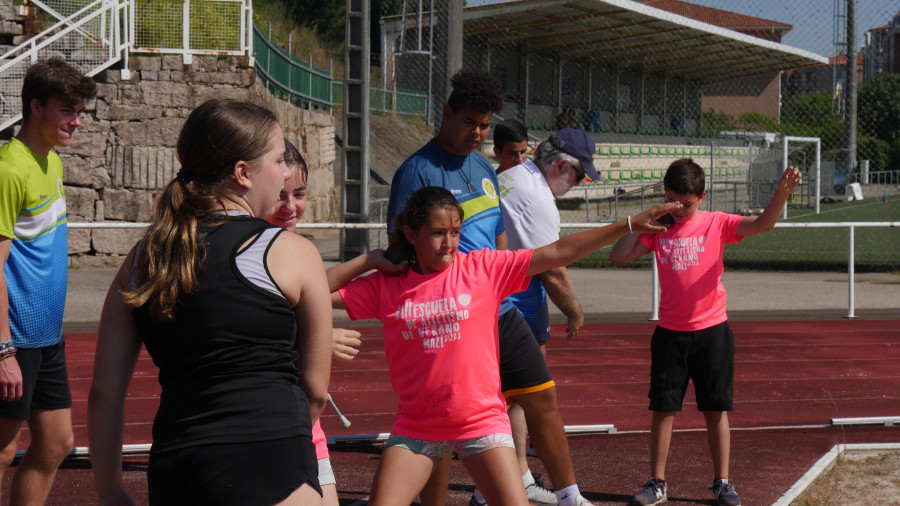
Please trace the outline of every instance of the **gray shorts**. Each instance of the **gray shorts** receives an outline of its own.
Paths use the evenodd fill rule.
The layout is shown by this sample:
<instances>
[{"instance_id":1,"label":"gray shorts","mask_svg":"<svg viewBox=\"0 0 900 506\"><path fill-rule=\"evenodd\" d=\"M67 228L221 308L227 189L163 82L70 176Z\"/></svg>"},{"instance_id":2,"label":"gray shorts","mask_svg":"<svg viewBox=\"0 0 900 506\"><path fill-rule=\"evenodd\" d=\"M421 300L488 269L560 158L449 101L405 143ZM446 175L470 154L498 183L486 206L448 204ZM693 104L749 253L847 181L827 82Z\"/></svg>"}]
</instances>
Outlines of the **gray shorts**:
<instances>
[{"instance_id":1,"label":"gray shorts","mask_svg":"<svg viewBox=\"0 0 900 506\"><path fill-rule=\"evenodd\" d=\"M391 434L386 442L386 446L395 446L406 449L415 453L438 459L442 459L451 452L455 452L460 458L464 458L482 453L496 448L505 447L514 448L513 438L511 434L498 433L476 438L444 441L427 441Z\"/></svg>"},{"instance_id":2,"label":"gray shorts","mask_svg":"<svg viewBox=\"0 0 900 506\"><path fill-rule=\"evenodd\" d=\"M331 485L336 484L336 480L334 472L330 462L330 458L326 458L317 460L318 466L318 477L320 486Z\"/></svg>"}]
</instances>

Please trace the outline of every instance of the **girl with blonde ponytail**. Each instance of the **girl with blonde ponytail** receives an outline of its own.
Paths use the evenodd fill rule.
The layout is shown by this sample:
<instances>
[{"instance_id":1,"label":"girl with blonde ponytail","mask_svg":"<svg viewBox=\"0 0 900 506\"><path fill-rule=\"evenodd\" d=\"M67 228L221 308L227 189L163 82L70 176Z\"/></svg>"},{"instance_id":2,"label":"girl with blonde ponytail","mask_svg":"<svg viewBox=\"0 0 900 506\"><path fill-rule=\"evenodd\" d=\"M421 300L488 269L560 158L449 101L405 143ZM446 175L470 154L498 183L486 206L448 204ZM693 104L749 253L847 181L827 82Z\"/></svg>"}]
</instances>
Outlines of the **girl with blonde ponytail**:
<instances>
[{"instance_id":1,"label":"girl with blonde ponytail","mask_svg":"<svg viewBox=\"0 0 900 506\"><path fill-rule=\"evenodd\" d=\"M315 247L300 235L285 232L261 219L273 214L289 171L284 162L285 147L282 130L272 112L251 103L231 100L210 100L191 112L176 142L181 169L160 195L152 224L124 262L107 296L101 319L89 405L89 430L99 502L133 504L121 481L121 451L125 393L143 344L158 367L162 396L154 427L148 477L150 504L303 504L322 499L310 429L325 405L331 354L331 317L329 291L322 261Z\"/></svg>"}]
</instances>

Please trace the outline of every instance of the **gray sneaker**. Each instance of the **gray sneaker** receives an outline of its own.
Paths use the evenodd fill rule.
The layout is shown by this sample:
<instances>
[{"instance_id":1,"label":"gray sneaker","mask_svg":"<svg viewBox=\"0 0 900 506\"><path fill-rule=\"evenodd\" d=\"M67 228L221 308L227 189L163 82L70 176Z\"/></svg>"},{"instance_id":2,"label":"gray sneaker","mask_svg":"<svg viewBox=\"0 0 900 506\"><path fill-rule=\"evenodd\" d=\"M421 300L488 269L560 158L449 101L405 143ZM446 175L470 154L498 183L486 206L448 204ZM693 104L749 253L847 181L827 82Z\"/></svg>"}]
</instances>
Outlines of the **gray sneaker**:
<instances>
[{"instance_id":1,"label":"gray sneaker","mask_svg":"<svg viewBox=\"0 0 900 506\"><path fill-rule=\"evenodd\" d=\"M718 479L713 482L713 486L709 488L715 496L718 505L731 506L741 506L741 501L739 496L736 492L733 485L729 482L725 483Z\"/></svg>"},{"instance_id":2,"label":"gray sneaker","mask_svg":"<svg viewBox=\"0 0 900 506\"><path fill-rule=\"evenodd\" d=\"M651 477L643 486L639 492L635 495L631 504L639 506L647 506L659 504L667 502L667 486L665 482L660 482L655 478Z\"/></svg>"},{"instance_id":3,"label":"gray sneaker","mask_svg":"<svg viewBox=\"0 0 900 506\"><path fill-rule=\"evenodd\" d=\"M536 482L526 487L526 493L530 504L534 506L554 506L558 504L557 498L554 492L544 487L539 481L534 481Z\"/></svg>"}]
</instances>

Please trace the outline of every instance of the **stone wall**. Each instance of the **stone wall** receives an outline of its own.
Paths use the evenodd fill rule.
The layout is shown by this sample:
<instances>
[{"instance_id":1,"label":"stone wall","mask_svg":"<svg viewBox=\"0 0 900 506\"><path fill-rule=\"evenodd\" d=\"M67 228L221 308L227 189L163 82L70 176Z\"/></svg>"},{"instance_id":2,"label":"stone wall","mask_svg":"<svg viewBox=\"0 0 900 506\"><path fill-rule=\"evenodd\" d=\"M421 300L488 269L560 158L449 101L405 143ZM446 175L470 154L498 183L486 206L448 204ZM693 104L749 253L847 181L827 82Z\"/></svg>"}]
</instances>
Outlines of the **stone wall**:
<instances>
[{"instance_id":1,"label":"stone wall","mask_svg":"<svg viewBox=\"0 0 900 506\"><path fill-rule=\"evenodd\" d=\"M193 108L212 98L230 98L251 101L269 108L276 113L287 137L299 147L309 165L309 203L304 222L338 221L338 189L334 188L335 130L331 115L298 108L273 97L258 80L246 57L194 57L190 65L183 64L181 56L146 56L130 58L131 78L123 81L120 70L107 70L96 76L99 96L87 105L85 114L71 146L58 150L63 161L69 221L149 222L155 196L175 175L179 169L175 149L178 134L185 119ZM117 265L143 232L135 229L69 229L70 264L84 267Z\"/></svg>"}]
</instances>

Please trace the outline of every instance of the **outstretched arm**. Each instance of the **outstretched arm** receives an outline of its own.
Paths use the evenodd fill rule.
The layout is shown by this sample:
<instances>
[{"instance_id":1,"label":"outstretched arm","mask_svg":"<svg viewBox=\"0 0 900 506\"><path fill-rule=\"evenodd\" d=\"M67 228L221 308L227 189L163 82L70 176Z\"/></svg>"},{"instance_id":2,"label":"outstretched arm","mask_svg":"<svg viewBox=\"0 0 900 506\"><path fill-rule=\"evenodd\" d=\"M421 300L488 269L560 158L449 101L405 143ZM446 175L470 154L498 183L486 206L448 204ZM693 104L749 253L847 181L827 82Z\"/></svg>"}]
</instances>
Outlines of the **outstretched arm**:
<instances>
[{"instance_id":1,"label":"outstretched arm","mask_svg":"<svg viewBox=\"0 0 900 506\"><path fill-rule=\"evenodd\" d=\"M554 268L564 266L608 244L629 232L627 220L622 220L609 225L567 236L551 244L534 250L529 268L526 276L532 276ZM666 232L666 227L652 224L659 217L682 206L679 202L658 205L637 215L630 217L631 232L654 233Z\"/></svg>"},{"instance_id":2,"label":"outstretched arm","mask_svg":"<svg viewBox=\"0 0 900 506\"><path fill-rule=\"evenodd\" d=\"M775 193L771 201L760 216L749 216L742 219L738 227L737 236L746 236L758 234L772 229L780 216L787 201L793 191L802 181L802 173L792 166L789 166L784 172L778 183Z\"/></svg>"}]
</instances>

